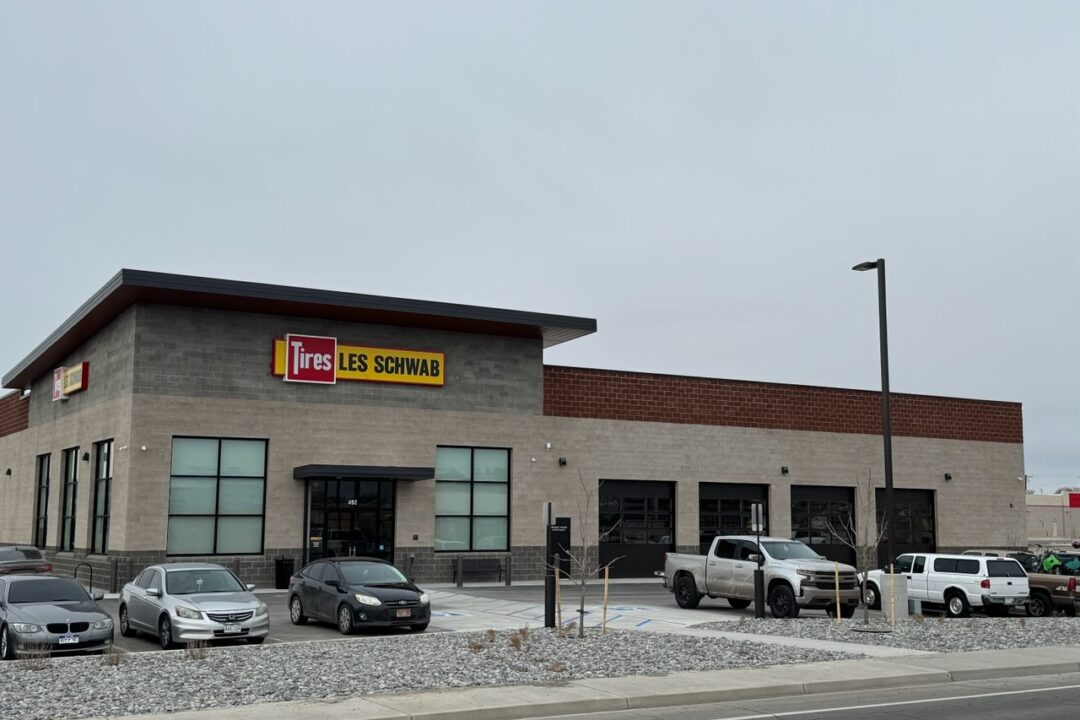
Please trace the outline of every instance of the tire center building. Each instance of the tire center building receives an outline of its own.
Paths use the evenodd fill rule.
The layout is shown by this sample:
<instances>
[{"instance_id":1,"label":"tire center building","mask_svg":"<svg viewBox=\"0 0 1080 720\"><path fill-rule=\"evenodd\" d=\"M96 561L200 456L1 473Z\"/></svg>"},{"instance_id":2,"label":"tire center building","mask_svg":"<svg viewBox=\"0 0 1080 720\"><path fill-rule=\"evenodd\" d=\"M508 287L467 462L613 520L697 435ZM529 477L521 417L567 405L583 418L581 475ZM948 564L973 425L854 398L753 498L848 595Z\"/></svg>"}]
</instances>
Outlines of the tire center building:
<instances>
[{"instance_id":1,"label":"tire center building","mask_svg":"<svg viewBox=\"0 0 1080 720\"><path fill-rule=\"evenodd\" d=\"M880 395L874 392L544 365L543 349L596 331L592 319L123 270L2 379L10 392L0 402L0 542L38 544L62 572L88 562L100 587L116 587L150 562L206 560L233 566L246 581L272 585L278 557L300 563L334 554L384 557L426 582L449 582L459 556L496 559L519 580L543 575L544 501L570 520L576 546L583 530L617 577L650 577L668 551L697 552L714 534L747 532L751 503L765 504L769 534L803 539L828 557L850 562L853 553L828 533L829 523L854 512L856 524L876 521L855 508L883 506ZM1022 421L1019 403L892 394L897 551L1026 545ZM874 501L860 502L869 477L874 481Z\"/></svg>"}]
</instances>

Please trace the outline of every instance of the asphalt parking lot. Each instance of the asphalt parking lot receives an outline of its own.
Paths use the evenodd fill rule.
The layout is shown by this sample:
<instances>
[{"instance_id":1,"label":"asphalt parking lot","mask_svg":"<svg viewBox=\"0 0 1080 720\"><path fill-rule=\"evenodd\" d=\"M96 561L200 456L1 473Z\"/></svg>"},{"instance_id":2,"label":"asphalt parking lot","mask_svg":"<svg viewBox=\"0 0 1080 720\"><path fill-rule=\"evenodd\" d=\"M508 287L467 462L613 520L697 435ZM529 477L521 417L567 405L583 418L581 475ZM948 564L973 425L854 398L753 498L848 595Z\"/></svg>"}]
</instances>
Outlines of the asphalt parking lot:
<instances>
[{"instance_id":1,"label":"asphalt parking lot","mask_svg":"<svg viewBox=\"0 0 1080 720\"><path fill-rule=\"evenodd\" d=\"M432 620L427 632L461 632L485 629L543 625L543 585L531 583L511 586L489 585L457 588L449 585L439 585L426 588L432 596ZM626 627L661 630L704 622L753 616L752 610L732 610L725 602L704 599L699 609L690 611L677 608L671 594L656 581L615 583L608 586L609 623ZM298 642L343 639L334 625L312 621L303 626L294 626L289 619L286 590L258 591L259 596L270 608L271 629L266 643ZM115 637L117 647L133 653L160 650L156 637L141 634L133 638L122 637L117 629ZM599 623L602 584L590 583L587 604L590 608L590 617ZM565 584L562 588L565 623L578 603L578 590ZM354 637L376 637L410 633L407 629L367 630ZM110 598L100 602L118 624L118 599Z\"/></svg>"}]
</instances>

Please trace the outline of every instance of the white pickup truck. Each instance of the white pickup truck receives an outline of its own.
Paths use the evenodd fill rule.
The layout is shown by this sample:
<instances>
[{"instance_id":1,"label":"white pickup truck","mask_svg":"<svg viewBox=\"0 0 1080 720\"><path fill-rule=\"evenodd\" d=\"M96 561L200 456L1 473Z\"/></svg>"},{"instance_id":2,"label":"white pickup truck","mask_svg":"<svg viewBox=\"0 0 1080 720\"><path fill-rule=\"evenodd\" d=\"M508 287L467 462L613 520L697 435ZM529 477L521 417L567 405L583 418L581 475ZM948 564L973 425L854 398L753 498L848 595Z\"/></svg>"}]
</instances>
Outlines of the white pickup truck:
<instances>
[{"instance_id":1,"label":"white pickup truck","mask_svg":"<svg viewBox=\"0 0 1080 720\"><path fill-rule=\"evenodd\" d=\"M703 596L726 599L734 609L746 608L754 598L754 571L757 566L759 547L755 536L716 536L707 556L690 554L668 553L665 558L664 585L674 593L677 604L683 608L696 608ZM821 608L835 616L837 602L836 567L803 543L786 538L762 537L760 541L760 553L763 565L766 601L774 618L795 618L803 608ZM844 564L839 564L839 583L840 615L845 618L852 617L859 602L859 591L854 567Z\"/></svg>"}]
</instances>

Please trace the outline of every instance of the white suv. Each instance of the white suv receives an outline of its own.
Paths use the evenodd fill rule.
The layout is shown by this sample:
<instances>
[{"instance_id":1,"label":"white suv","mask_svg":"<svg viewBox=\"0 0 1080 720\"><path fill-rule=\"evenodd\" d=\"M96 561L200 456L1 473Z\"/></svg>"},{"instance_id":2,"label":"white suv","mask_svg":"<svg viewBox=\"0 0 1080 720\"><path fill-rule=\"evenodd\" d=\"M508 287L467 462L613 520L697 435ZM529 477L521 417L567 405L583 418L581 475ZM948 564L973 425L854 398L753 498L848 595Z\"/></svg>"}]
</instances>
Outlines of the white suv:
<instances>
[{"instance_id":1,"label":"white suv","mask_svg":"<svg viewBox=\"0 0 1080 720\"><path fill-rule=\"evenodd\" d=\"M906 577L908 598L921 600L925 604L943 606L949 617L967 617L972 608L984 610L988 615L1005 615L1011 607L1023 607L1029 600L1029 586L1026 571L1016 560L1008 558L961 555L913 553L899 556L895 562L895 573ZM864 601L872 608L880 608L883 593L888 591L887 570L872 570L868 574Z\"/></svg>"}]
</instances>

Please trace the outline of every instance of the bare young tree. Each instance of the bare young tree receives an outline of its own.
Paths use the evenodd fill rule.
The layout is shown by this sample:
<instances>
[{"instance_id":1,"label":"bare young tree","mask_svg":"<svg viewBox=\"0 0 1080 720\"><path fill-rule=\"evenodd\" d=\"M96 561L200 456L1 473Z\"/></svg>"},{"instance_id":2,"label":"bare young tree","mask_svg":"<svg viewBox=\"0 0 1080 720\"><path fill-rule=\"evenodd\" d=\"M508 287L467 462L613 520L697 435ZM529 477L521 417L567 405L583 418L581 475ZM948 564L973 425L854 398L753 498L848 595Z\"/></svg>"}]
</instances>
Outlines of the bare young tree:
<instances>
[{"instance_id":1,"label":"bare young tree","mask_svg":"<svg viewBox=\"0 0 1080 720\"><path fill-rule=\"evenodd\" d=\"M577 549L560 546L558 549L569 559L569 568L558 568L559 575L569 580L579 591L579 601L577 630L579 638L583 638L585 625L584 619L589 580L598 576L623 556L615 558L603 565L599 565L598 544L611 534L617 528L617 524L598 534L594 540L590 531L593 503L597 490L589 487L586 483L580 470L578 470L581 493L577 499L579 535L580 543Z\"/></svg>"},{"instance_id":2,"label":"bare young tree","mask_svg":"<svg viewBox=\"0 0 1080 720\"><path fill-rule=\"evenodd\" d=\"M863 624L869 624L869 608L866 602L866 585L868 573L875 563L879 546L886 531L886 522L883 518L875 533L873 487L872 474L869 470L865 482L856 474L855 506L850 508L847 515L836 519L835 525L832 518L828 518L826 526L830 534L840 542L853 550L856 556L855 566L860 588L860 597L864 609L863 616ZM861 529L856 523L856 518L862 518Z\"/></svg>"}]
</instances>

